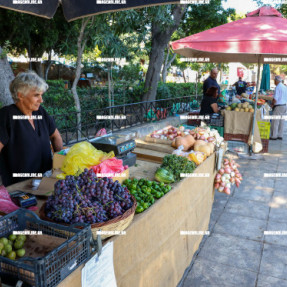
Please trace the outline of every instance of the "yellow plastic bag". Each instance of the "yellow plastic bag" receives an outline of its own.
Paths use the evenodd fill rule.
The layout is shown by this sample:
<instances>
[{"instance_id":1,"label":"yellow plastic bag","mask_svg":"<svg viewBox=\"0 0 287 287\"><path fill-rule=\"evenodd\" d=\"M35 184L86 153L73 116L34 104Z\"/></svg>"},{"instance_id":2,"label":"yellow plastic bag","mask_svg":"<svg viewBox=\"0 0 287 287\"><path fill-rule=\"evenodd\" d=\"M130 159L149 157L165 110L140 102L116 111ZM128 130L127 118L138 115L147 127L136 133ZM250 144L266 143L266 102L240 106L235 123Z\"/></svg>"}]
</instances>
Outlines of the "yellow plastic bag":
<instances>
[{"instance_id":1,"label":"yellow plastic bag","mask_svg":"<svg viewBox=\"0 0 287 287\"><path fill-rule=\"evenodd\" d=\"M92 166L100 164L104 160L112 158L115 156L113 151L109 153L106 153L100 150L97 150L91 143L87 142L82 142L74 145L69 151L66 156L61 169L65 174L59 174L56 178L63 178L67 175L78 175L83 172L85 168L89 168Z\"/></svg>"}]
</instances>

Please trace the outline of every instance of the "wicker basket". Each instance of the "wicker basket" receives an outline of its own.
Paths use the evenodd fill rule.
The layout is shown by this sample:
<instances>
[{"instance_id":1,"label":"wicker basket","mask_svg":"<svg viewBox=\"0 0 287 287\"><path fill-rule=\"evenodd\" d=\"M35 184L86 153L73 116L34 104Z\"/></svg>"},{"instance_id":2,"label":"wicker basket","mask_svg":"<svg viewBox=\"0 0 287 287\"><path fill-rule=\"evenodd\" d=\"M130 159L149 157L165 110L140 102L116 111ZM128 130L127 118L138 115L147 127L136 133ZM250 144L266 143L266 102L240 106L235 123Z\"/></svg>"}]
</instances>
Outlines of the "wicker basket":
<instances>
[{"instance_id":1,"label":"wicker basket","mask_svg":"<svg viewBox=\"0 0 287 287\"><path fill-rule=\"evenodd\" d=\"M122 215L107 221L106 222L91 224L91 229L94 240L96 240L98 234L97 233L99 230L104 231L122 231L126 229L131 223L132 222L137 204L136 200L133 195L131 195L134 202L133 206L123 214ZM43 220L53 222L59 224L66 225L68 226L69 224L62 223L56 222L47 217L45 213L45 206L46 204L44 203L41 208L39 212L40 218ZM100 238L104 239L108 238L116 234L102 234Z\"/></svg>"}]
</instances>

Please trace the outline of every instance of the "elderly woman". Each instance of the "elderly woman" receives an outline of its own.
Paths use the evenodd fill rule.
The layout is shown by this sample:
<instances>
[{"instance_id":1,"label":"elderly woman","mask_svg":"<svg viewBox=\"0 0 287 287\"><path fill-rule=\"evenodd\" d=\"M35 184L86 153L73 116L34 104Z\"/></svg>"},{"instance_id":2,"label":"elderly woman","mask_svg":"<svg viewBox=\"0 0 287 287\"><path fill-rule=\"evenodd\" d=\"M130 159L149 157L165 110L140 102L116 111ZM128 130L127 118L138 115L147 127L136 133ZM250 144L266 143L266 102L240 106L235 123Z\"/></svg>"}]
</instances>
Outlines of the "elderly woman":
<instances>
[{"instance_id":1,"label":"elderly woman","mask_svg":"<svg viewBox=\"0 0 287 287\"><path fill-rule=\"evenodd\" d=\"M17 75L10 85L10 91L15 104L0 109L0 173L2 177L2 183L6 186L25 180L37 173L44 173L52 168L52 162L51 141L54 151L60 151L63 146L62 139L59 132L56 128L54 121L40 104L43 102L42 95L49 88L44 80L39 77L36 73L29 71Z\"/></svg>"},{"instance_id":2,"label":"elderly woman","mask_svg":"<svg viewBox=\"0 0 287 287\"><path fill-rule=\"evenodd\" d=\"M214 113L218 113L219 109L218 108L217 100L218 92L218 88L216 87L211 87L207 90L206 95L201 102L201 106L200 115L210 115Z\"/></svg>"}]
</instances>

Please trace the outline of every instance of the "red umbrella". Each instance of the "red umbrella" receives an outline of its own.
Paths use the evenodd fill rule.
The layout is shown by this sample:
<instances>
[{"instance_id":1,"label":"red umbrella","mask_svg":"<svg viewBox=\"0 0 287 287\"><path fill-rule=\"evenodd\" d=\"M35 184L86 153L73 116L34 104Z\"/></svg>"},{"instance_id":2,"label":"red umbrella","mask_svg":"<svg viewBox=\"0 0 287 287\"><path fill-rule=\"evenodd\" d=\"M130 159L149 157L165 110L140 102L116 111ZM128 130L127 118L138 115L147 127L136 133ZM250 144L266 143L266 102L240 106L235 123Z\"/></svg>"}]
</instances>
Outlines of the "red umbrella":
<instances>
[{"instance_id":1,"label":"red umbrella","mask_svg":"<svg viewBox=\"0 0 287 287\"><path fill-rule=\"evenodd\" d=\"M246 18L222 25L190 36L171 43L172 47L176 53L188 57L194 57L198 58L205 57L209 57L211 62L243 62L248 63L257 62L260 57L262 62L279 63L274 60L264 61L264 58L286 57L287 52L287 20L275 8L265 6L257 10L248 14Z\"/></svg>"},{"instance_id":2,"label":"red umbrella","mask_svg":"<svg viewBox=\"0 0 287 287\"><path fill-rule=\"evenodd\" d=\"M255 110L252 130L251 147L253 142L258 95L258 88L261 63L274 63L287 64L287 19L283 18L282 14L272 7L264 6L246 15L246 18L222 25L190 36L171 43L173 50L177 53L186 57L199 58L197 62L205 62L207 57L212 62L239 62L252 63L257 62L258 66Z\"/></svg>"}]
</instances>

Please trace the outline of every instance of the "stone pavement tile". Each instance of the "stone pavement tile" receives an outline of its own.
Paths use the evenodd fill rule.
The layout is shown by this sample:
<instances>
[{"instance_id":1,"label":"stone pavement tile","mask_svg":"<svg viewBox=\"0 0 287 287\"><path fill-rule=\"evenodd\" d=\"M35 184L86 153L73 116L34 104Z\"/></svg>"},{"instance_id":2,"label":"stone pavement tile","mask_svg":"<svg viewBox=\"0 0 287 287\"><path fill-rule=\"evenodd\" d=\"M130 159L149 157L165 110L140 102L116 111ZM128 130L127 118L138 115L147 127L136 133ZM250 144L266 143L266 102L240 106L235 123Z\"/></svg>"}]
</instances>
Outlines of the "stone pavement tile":
<instances>
[{"instance_id":1,"label":"stone pavement tile","mask_svg":"<svg viewBox=\"0 0 287 287\"><path fill-rule=\"evenodd\" d=\"M269 220L268 225L266 231L282 231L285 233L281 235L280 234L274 235L269 235L265 234L264 237L264 242L271 244L275 244L287 247L287 223L285 219L285 223L281 222L273 221L274 220Z\"/></svg>"},{"instance_id":2,"label":"stone pavement tile","mask_svg":"<svg viewBox=\"0 0 287 287\"><path fill-rule=\"evenodd\" d=\"M257 272L259 271L260 262L261 258L261 252L263 247L263 243L254 241L231 236L227 235L213 234L209 237L208 237L198 256L199 258L203 258L229 266L252 271Z\"/></svg>"},{"instance_id":3,"label":"stone pavement tile","mask_svg":"<svg viewBox=\"0 0 287 287\"><path fill-rule=\"evenodd\" d=\"M275 191L272 198L271 202L269 204L270 208L271 206L269 218L274 221L282 222L286 222L287 216L287 191L286 193L284 192Z\"/></svg>"},{"instance_id":4,"label":"stone pavement tile","mask_svg":"<svg viewBox=\"0 0 287 287\"><path fill-rule=\"evenodd\" d=\"M268 218L269 210L269 205L263 202L254 201L232 197L228 202L225 208L225 211L232 213L234 213L239 215L251 217L260 219L265 220Z\"/></svg>"},{"instance_id":5,"label":"stone pavement tile","mask_svg":"<svg viewBox=\"0 0 287 287\"><path fill-rule=\"evenodd\" d=\"M216 225L215 226L214 233L220 234L224 234L236 236L253 240L263 240L263 232L267 227L266 221L254 218L246 217L231 213L225 211L220 217Z\"/></svg>"},{"instance_id":6,"label":"stone pavement tile","mask_svg":"<svg viewBox=\"0 0 287 287\"><path fill-rule=\"evenodd\" d=\"M257 287L268 287L272 286L277 287L286 287L287 285L287 281L285 280L280 279L273 277L267 276L260 274L259 274L258 278Z\"/></svg>"},{"instance_id":7,"label":"stone pavement tile","mask_svg":"<svg viewBox=\"0 0 287 287\"><path fill-rule=\"evenodd\" d=\"M279 191L286 192L287 195L287 178L277 178L275 181L274 189L275 191Z\"/></svg>"},{"instance_id":8,"label":"stone pavement tile","mask_svg":"<svg viewBox=\"0 0 287 287\"><path fill-rule=\"evenodd\" d=\"M284 247L272 244L264 244L263 254L260 267L260 273L264 275L278 278L287 280L287 247Z\"/></svg>"},{"instance_id":9,"label":"stone pavement tile","mask_svg":"<svg viewBox=\"0 0 287 287\"><path fill-rule=\"evenodd\" d=\"M273 194L272 201L270 201L270 206L272 202L272 206L274 207L277 207L282 206L286 201L287 203L287 189L285 190L284 191L279 189L279 190L274 188L274 192Z\"/></svg>"},{"instance_id":10,"label":"stone pavement tile","mask_svg":"<svg viewBox=\"0 0 287 287\"><path fill-rule=\"evenodd\" d=\"M222 211L218 210L213 210L210 217L209 228L208 230L211 231L214 227L216 223L219 219L222 213Z\"/></svg>"},{"instance_id":11,"label":"stone pavement tile","mask_svg":"<svg viewBox=\"0 0 287 287\"><path fill-rule=\"evenodd\" d=\"M201 258L197 258L191 270L187 276L184 282L183 287L231 287L246 286L250 287L255 286L256 278L256 274L255 272L239 269L232 267L209 261Z\"/></svg>"},{"instance_id":12,"label":"stone pavement tile","mask_svg":"<svg viewBox=\"0 0 287 287\"><path fill-rule=\"evenodd\" d=\"M245 186L243 182L242 182L238 189L236 189L233 195L234 198L239 198L249 200L265 202L267 203L271 200L272 196L274 190L273 187L267 187L259 185L254 187L254 185L252 186L253 185L248 186L246 183Z\"/></svg>"}]
</instances>

